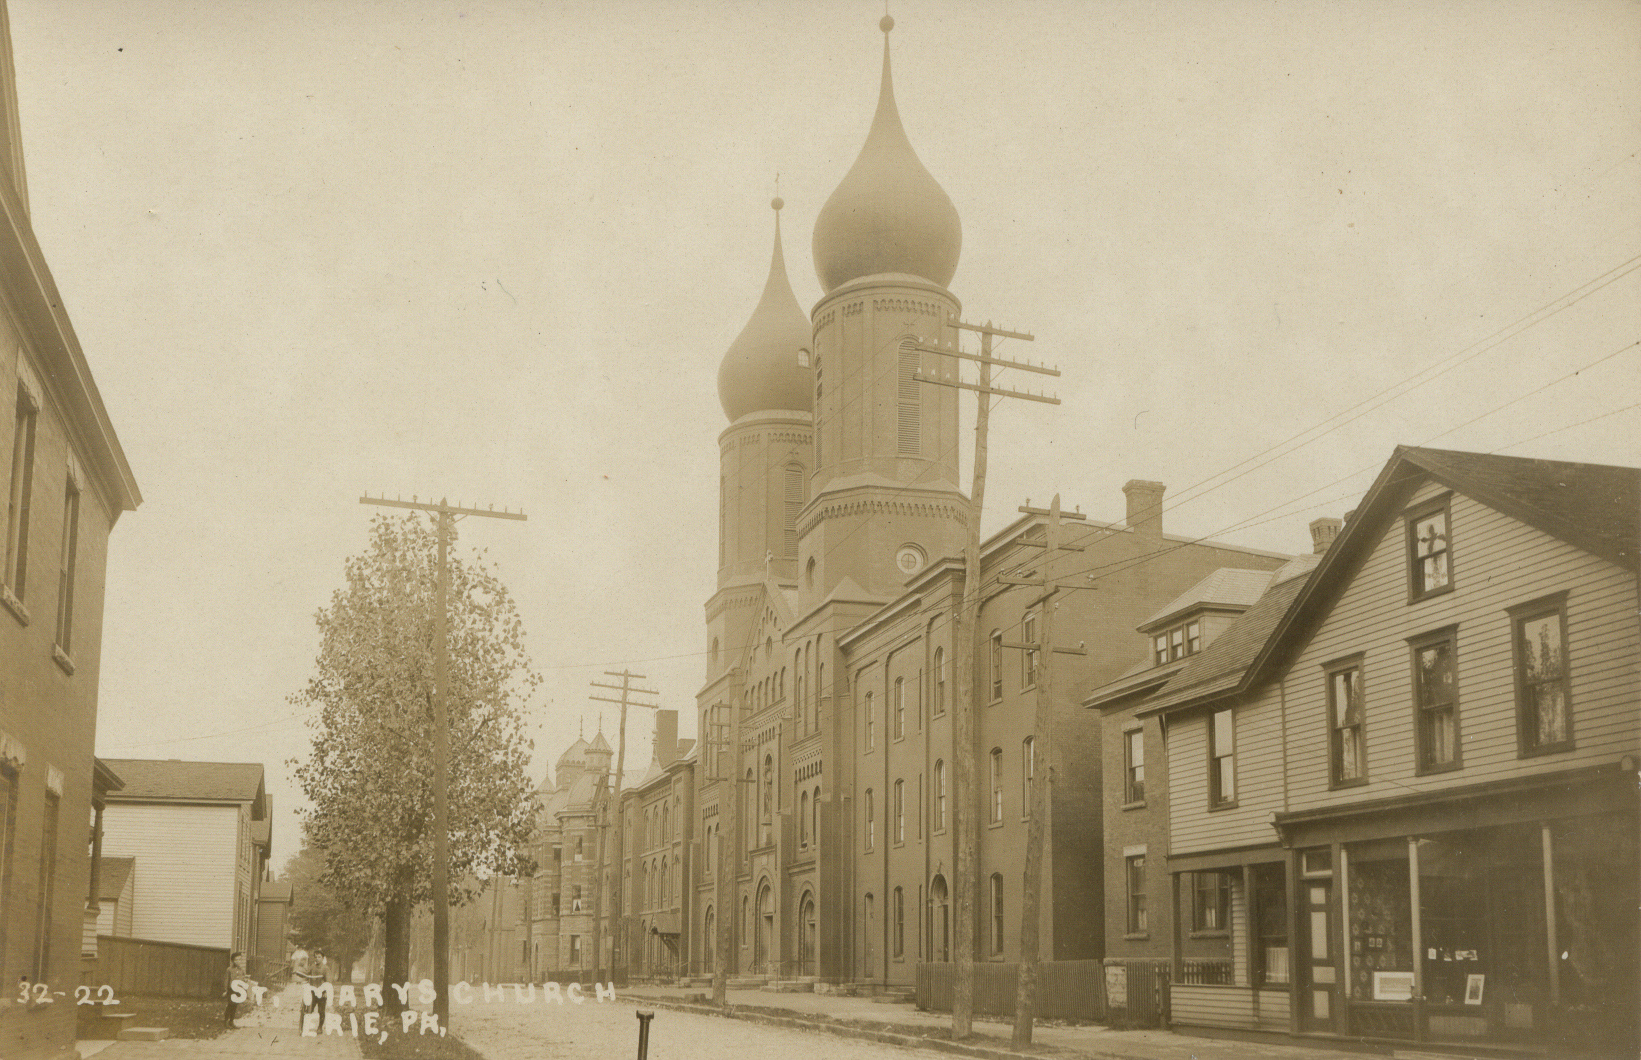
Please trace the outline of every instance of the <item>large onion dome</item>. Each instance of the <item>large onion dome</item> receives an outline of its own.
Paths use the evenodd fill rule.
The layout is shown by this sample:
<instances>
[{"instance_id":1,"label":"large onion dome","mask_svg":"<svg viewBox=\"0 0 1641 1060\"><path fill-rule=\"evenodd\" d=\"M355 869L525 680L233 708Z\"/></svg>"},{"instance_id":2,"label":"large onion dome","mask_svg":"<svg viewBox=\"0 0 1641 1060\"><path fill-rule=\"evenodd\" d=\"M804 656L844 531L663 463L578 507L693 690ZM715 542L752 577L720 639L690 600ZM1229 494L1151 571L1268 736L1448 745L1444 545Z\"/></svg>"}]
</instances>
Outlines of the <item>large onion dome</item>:
<instances>
[{"instance_id":1,"label":"large onion dome","mask_svg":"<svg viewBox=\"0 0 1641 1060\"><path fill-rule=\"evenodd\" d=\"M888 34L894 20L886 15L879 24L885 35L880 97L872 126L858 158L822 208L814 228L813 253L818 279L827 293L854 279L881 273L907 273L945 287L955 272L961 247L961 223L950 198L921 163L908 140L895 104L890 65Z\"/></svg>"},{"instance_id":2,"label":"large onion dome","mask_svg":"<svg viewBox=\"0 0 1641 1060\"><path fill-rule=\"evenodd\" d=\"M812 343L811 323L798 304L790 284L783 256L779 217L784 202L778 198L771 201L776 213L774 248L765 287L756 309L726 353L720 367L718 382L722 407L731 421L757 410L811 410L812 375L805 352Z\"/></svg>"}]
</instances>

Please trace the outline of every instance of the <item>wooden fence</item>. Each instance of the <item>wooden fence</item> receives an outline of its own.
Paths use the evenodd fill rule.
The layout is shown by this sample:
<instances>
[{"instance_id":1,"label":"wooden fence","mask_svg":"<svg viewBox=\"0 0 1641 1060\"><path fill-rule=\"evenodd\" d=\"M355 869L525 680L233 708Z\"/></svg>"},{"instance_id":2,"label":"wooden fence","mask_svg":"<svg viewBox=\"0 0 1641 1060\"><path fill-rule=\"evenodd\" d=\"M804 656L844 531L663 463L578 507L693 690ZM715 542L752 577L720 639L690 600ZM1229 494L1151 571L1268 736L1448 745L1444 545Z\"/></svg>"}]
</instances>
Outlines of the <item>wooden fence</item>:
<instances>
[{"instance_id":1,"label":"wooden fence","mask_svg":"<svg viewBox=\"0 0 1641 1060\"><path fill-rule=\"evenodd\" d=\"M132 995L191 998L222 998L226 989L229 949L105 935L98 935L98 953L92 986L110 985L116 997Z\"/></svg>"},{"instance_id":2,"label":"wooden fence","mask_svg":"<svg viewBox=\"0 0 1641 1060\"><path fill-rule=\"evenodd\" d=\"M1097 959L1042 962L1038 986L1037 1017L1100 1022L1105 1016L1103 963ZM975 963L973 1012L977 1015L1010 1016L1014 1015L1018 977L1018 963ZM952 1007L954 964L924 962L917 965L916 1003L922 1010L948 1012Z\"/></svg>"}]
</instances>

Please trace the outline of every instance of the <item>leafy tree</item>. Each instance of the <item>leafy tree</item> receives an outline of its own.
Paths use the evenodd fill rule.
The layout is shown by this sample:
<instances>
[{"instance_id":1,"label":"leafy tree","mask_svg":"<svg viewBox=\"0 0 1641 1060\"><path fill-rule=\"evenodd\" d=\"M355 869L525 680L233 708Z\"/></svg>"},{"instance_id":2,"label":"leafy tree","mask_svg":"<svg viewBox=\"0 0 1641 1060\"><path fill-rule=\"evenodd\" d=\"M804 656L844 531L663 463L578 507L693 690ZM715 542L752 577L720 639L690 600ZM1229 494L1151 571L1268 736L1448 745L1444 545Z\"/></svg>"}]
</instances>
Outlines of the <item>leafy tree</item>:
<instances>
[{"instance_id":1,"label":"leafy tree","mask_svg":"<svg viewBox=\"0 0 1641 1060\"><path fill-rule=\"evenodd\" d=\"M432 897L434 603L437 569L436 532L421 516L383 517L372 520L369 549L345 563L346 584L317 615L321 641L313 675L304 690L289 697L294 706L317 710L311 752L295 773L312 807L303 813L307 836L327 854L322 879L346 905L383 917L384 979L394 983L408 978L410 913ZM534 821L532 787L526 772L531 745L523 734L522 707L540 681L524 652L522 624L507 589L479 555L460 559L452 547L448 565L449 880L452 905L469 901L482 877L533 872L527 849ZM402 1007L391 990L385 995L390 1012Z\"/></svg>"},{"instance_id":2,"label":"leafy tree","mask_svg":"<svg viewBox=\"0 0 1641 1060\"><path fill-rule=\"evenodd\" d=\"M371 918L356 908L350 907L323 878L326 862L323 851L305 841L301 850L286 863L283 877L292 887L289 938L295 945L310 952L319 949L334 961L342 982L350 979L353 966L364 953L371 939Z\"/></svg>"}]
</instances>

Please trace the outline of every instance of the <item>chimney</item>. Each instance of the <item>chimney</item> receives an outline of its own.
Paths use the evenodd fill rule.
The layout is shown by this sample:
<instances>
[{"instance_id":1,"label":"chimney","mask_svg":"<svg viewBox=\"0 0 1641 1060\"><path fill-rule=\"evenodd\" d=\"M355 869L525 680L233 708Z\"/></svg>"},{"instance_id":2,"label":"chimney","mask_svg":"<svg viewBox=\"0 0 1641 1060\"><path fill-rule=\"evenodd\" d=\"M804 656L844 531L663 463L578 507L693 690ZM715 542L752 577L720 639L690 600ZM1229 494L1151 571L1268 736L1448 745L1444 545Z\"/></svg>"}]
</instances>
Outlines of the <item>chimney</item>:
<instances>
[{"instance_id":1,"label":"chimney","mask_svg":"<svg viewBox=\"0 0 1641 1060\"><path fill-rule=\"evenodd\" d=\"M676 710L663 709L657 711L656 716L654 739L654 752L656 761L664 768L677 759L678 741L677 735L678 723L678 714Z\"/></svg>"},{"instance_id":2,"label":"chimney","mask_svg":"<svg viewBox=\"0 0 1641 1060\"><path fill-rule=\"evenodd\" d=\"M1332 517L1323 517L1312 521L1309 525L1313 544L1313 552L1319 555L1324 554L1332 544L1343 527L1343 520Z\"/></svg>"},{"instance_id":3,"label":"chimney","mask_svg":"<svg viewBox=\"0 0 1641 1060\"><path fill-rule=\"evenodd\" d=\"M1160 543L1162 536L1162 503L1165 487L1162 482L1131 480L1122 487L1127 499L1126 525L1143 539L1153 543Z\"/></svg>"}]
</instances>

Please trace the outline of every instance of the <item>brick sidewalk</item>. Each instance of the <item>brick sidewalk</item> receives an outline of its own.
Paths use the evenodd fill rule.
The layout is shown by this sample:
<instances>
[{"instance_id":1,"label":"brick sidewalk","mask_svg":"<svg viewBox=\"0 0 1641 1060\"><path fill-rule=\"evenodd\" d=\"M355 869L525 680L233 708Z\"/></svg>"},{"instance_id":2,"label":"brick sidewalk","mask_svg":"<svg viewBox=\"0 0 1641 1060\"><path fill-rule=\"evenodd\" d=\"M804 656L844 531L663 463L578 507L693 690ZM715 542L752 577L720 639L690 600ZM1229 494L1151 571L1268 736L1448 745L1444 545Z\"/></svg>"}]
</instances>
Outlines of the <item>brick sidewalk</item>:
<instances>
[{"instance_id":1,"label":"brick sidewalk","mask_svg":"<svg viewBox=\"0 0 1641 1060\"><path fill-rule=\"evenodd\" d=\"M972 1022L973 1037L960 1044L949 1041L950 1015L920 1011L907 1004L881 1003L868 998L802 993L777 993L754 990L730 990L727 997L736 1017L778 1023L793 1021L829 1024L835 1029L853 1028L872 1038L883 1033L928 1039L925 1046L943 1051L998 1059L1018 1057L1075 1056L1112 1060L1294 1060L1361 1060L1362 1053L1272 1041L1244 1041L1195 1037L1159 1030L1115 1030L1096 1025L1037 1025L1030 1053L1016 1051L1011 1044L1012 1022L978 1018ZM703 989L639 986L620 991L623 1001L647 1000L698 1012L717 1011L687 1003L687 998Z\"/></svg>"},{"instance_id":2,"label":"brick sidewalk","mask_svg":"<svg viewBox=\"0 0 1641 1060\"><path fill-rule=\"evenodd\" d=\"M179 1056L206 1057L300 1057L304 1060L357 1060L362 1055L357 1041L351 1037L325 1036L305 1038L301 1036L298 1021L300 989L288 986L275 1005L271 996L262 1007L241 1006L247 1012L236 1021L236 1029L212 1039L169 1039L157 1042L137 1041L118 1041L94 1051L95 1060L157 1060Z\"/></svg>"}]
</instances>

